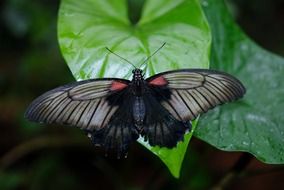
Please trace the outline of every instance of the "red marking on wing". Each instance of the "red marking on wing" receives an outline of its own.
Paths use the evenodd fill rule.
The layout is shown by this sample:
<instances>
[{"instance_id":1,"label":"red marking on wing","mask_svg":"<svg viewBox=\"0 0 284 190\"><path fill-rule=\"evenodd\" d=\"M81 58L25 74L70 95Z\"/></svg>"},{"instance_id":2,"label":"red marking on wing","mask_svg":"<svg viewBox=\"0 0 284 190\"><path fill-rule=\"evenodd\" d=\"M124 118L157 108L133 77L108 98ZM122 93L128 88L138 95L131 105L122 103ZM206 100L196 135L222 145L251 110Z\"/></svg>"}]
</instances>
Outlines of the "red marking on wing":
<instances>
[{"instance_id":1,"label":"red marking on wing","mask_svg":"<svg viewBox=\"0 0 284 190\"><path fill-rule=\"evenodd\" d=\"M128 85L122 82L114 81L113 81L110 88L111 91L118 91L123 89L127 87Z\"/></svg>"},{"instance_id":2,"label":"red marking on wing","mask_svg":"<svg viewBox=\"0 0 284 190\"><path fill-rule=\"evenodd\" d=\"M162 76L160 76L150 81L149 84L157 86L164 86L168 84L168 81Z\"/></svg>"}]
</instances>

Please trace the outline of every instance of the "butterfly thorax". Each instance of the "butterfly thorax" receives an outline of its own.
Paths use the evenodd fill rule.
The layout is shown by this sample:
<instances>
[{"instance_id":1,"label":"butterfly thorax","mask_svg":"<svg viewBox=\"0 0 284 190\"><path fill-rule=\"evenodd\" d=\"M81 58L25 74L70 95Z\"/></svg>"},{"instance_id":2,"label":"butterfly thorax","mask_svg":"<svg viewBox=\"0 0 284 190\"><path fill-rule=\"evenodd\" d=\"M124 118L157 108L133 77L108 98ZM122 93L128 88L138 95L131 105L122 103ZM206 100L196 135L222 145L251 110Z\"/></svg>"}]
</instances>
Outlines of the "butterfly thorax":
<instances>
[{"instance_id":1,"label":"butterfly thorax","mask_svg":"<svg viewBox=\"0 0 284 190\"><path fill-rule=\"evenodd\" d=\"M144 83L145 85L145 83L143 75L143 71L140 69L135 69L131 72L133 73L133 77L131 83L131 85L133 90L133 94L136 96L142 96L144 92L145 88Z\"/></svg>"}]
</instances>

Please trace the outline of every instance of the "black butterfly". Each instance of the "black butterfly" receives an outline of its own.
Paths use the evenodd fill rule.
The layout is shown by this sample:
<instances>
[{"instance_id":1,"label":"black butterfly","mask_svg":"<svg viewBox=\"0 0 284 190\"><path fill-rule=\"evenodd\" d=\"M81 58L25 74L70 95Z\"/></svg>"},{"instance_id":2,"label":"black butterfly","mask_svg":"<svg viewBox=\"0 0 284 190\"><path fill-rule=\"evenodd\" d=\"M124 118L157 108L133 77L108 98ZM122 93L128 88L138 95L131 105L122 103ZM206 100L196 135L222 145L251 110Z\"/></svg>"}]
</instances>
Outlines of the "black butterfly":
<instances>
[{"instance_id":1,"label":"black butterfly","mask_svg":"<svg viewBox=\"0 0 284 190\"><path fill-rule=\"evenodd\" d=\"M231 75L218 71L203 69L187 69L170 71L157 74L145 80L141 69L133 69L133 78L131 81L117 78L108 78L94 79L77 82L62 86L47 92L36 99L32 103L28 108L25 115L28 120L45 123L52 123L68 125L79 127L87 132L93 143L103 147L107 150L111 149L117 151L118 155L124 154L127 150L130 143L134 141L141 135L147 140L151 146L156 146L172 148L176 146L179 141L183 140L184 133L191 128L191 121L201 114L206 112L217 105L232 101L242 97L245 93L245 89L241 82Z\"/></svg>"}]
</instances>

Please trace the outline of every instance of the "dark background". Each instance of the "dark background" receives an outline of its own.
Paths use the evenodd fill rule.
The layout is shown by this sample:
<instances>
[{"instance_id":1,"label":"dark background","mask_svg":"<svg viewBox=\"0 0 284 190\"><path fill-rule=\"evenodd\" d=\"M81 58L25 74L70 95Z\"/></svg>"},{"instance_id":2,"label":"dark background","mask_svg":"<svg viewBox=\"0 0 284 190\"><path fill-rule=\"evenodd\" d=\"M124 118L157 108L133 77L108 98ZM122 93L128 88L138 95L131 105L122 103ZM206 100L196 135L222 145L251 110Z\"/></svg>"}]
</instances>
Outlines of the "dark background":
<instances>
[{"instance_id":1,"label":"dark background","mask_svg":"<svg viewBox=\"0 0 284 190\"><path fill-rule=\"evenodd\" d=\"M24 110L33 99L45 91L74 80L60 53L57 42L56 29L56 23L59 0L1 0L0 5L0 126L0 190L26 189L45 190L67 189L71 190L80 189L129 189L133 190L148 189L207 189L220 181L233 166L242 153L223 152L195 138L191 141L183 166L180 179L174 179L160 160L137 143L132 146L127 159L118 160L110 157L105 157L103 152L94 148L80 129L64 127L38 125L27 122L23 117ZM284 0L230 0L229 5L230 9L236 20L247 34L261 46L280 55L284 56ZM284 189L284 169L278 166L267 165L253 159L248 166L247 170L230 184L229 189Z\"/></svg>"}]
</instances>

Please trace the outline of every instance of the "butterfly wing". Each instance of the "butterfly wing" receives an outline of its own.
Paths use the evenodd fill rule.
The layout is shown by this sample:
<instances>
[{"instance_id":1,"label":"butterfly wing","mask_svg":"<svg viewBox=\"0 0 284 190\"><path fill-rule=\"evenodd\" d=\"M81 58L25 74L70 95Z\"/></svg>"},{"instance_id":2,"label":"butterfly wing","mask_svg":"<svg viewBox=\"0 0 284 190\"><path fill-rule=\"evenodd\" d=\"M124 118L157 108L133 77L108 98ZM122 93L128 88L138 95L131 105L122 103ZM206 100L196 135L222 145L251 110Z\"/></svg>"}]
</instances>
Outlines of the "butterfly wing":
<instances>
[{"instance_id":1,"label":"butterfly wing","mask_svg":"<svg viewBox=\"0 0 284 190\"><path fill-rule=\"evenodd\" d=\"M239 80L232 76L226 73L218 71L203 69L184 69L182 70L170 71L158 74L151 77L146 80L149 86L152 90L163 106L165 108L177 119L181 121L187 121L195 119L200 114L204 113L218 105L241 98L245 93L245 88Z\"/></svg>"},{"instance_id":2,"label":"butterfly wing","mask_svg":"<svg viewBox=\"0 0 284 190\"><path fill-rule=\"evenodd\" d=\"M133 107L134 97L132 93L130 88L126 89L118 93L110 95L107 99L112 105L117 105L118 107L108 123L105 127L97 131L90 131L89 133L94 144L100 145L104 147L106 151L110 150L114 150L117 154L118 157L125 154L127 151L130 143L138 139L139 135L139 131L136 127L133 120Z\"/></svg>"},{"instance_id":3,"label":"butterfly wing","mask_svg":"<svg viewBox=\"0 0 284 190\"><path fill-rule=\"evenodd\" d=\"M110 95L119 93L128 87L129 81L121 79L92 79L73 83L54 89L45 93L32 102L25 113L25 117L31 121L46 123L62 124L76 126L85 130L97 130L104 128L118 108L118 105L113 101L111 102L107 100Z\"/></svg>"},{"instance_id":4,"label":"butterfly wing","mask_svg":"<svg viewBox=\"0 0 284 190\"><path fill-rule=\"evenodd\" d=\"M130 142L136 140L138 137L138 133L133 126L131 104L127 103L131 98L129 91L129 85L130 81L121 79L109 78L111 79L96 79L77 82L56 88L45 93L32 102L25 113L25 117L31 121L45 123L49 123L69 125L78 127L84 130L88 133L94 144L103 146L106 150L113 149L117 151L119 155L126 151Z\"/></svg>"},{"instance_id":5,"label":"butterfly wing","mask_svg":"<svg viewBox=\"0 0 284 190\"><path fill-rule=\"evenodd\" d=\"M173 115L169 113L169 111L164 108L153 93L154 92L150 91L152 93L146 93L143 98L145 103L146 111L146 115L144 121L144 126L141 134L145 140L148 140L149 144L153 146L157 145L161 147L166 147L171 148L175 147L178 141L182 141L184 133L190 128L190 123L184 122L177 119L173 117Z\"/></svg>"}]
</instances>

